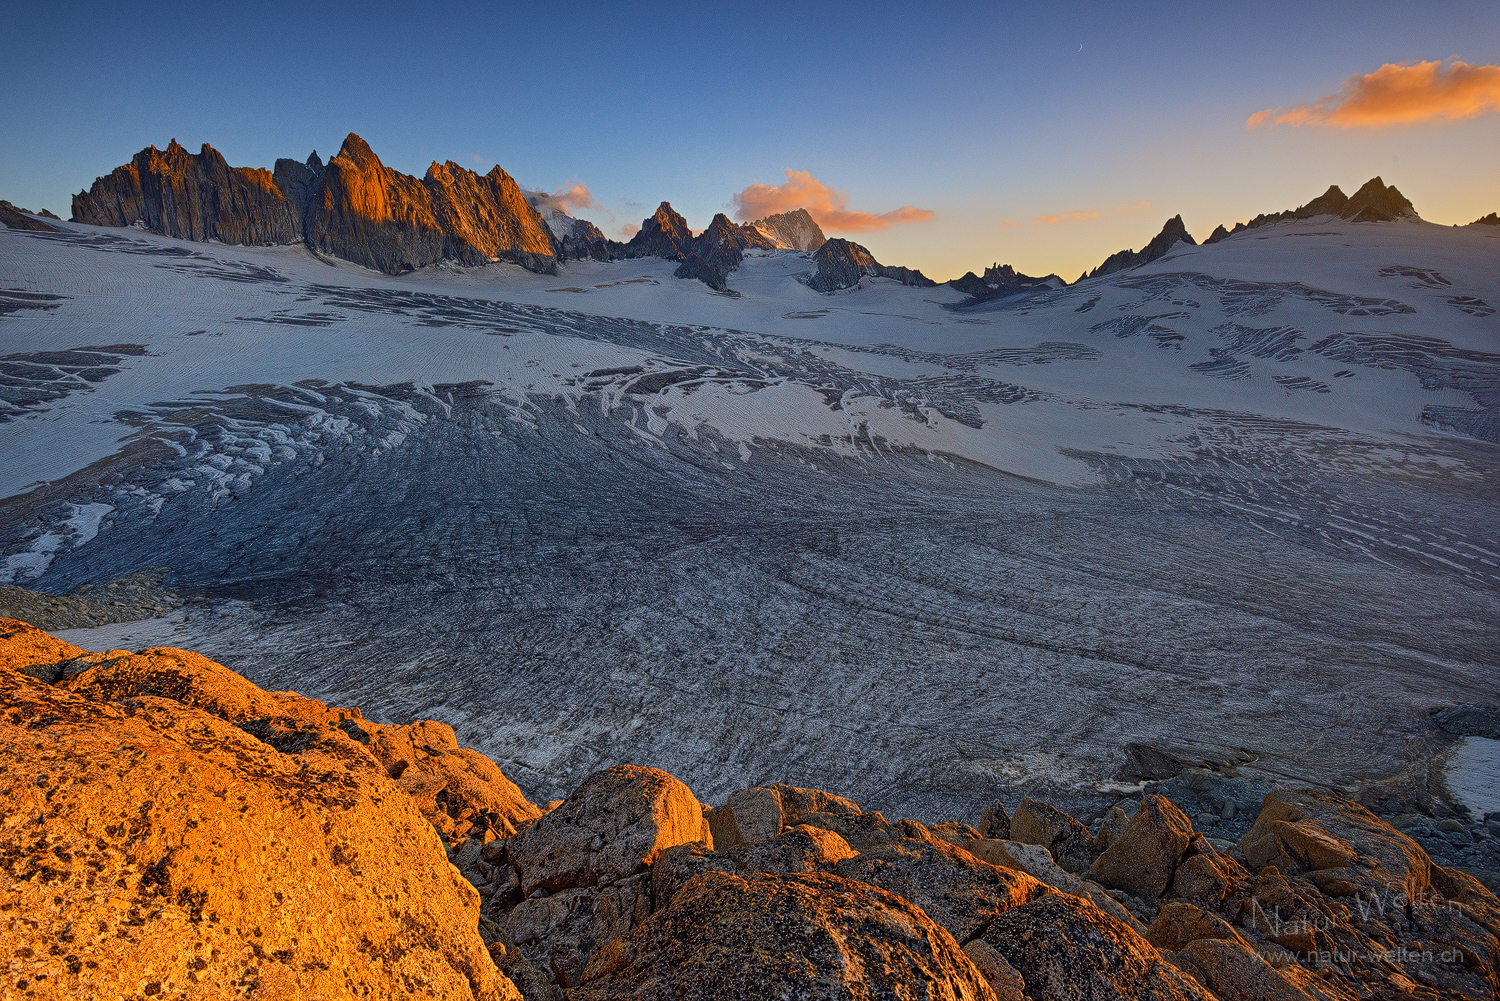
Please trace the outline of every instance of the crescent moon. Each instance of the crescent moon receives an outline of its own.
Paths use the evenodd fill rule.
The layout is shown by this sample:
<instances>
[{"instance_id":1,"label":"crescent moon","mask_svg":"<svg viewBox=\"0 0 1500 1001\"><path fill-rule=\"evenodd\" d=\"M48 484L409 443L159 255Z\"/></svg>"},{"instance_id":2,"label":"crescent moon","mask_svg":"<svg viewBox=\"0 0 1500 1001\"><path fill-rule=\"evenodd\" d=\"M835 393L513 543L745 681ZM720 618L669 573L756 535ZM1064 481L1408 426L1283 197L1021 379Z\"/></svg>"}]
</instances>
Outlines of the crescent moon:
<instances>
[{"instance_id":1,"label":"crescent moon","mask_svg":"<svg viewBox=\"0 0 1500 1001\"><path fill-rule=\"evenodd\" d=\"M1078 52L1081 52L1083 47L1083 46L1084 45L1080 44Z\"/></svg>"}]
</instances>

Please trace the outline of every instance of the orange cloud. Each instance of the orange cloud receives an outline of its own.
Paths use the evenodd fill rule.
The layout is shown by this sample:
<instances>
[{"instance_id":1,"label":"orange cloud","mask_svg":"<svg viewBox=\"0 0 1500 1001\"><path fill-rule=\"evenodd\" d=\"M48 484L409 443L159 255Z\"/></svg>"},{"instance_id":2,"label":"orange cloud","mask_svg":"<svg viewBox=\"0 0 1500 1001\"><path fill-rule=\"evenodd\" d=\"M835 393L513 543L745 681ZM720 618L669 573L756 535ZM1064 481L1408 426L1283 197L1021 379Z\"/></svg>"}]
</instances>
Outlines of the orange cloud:
<instances>
[{"instance_id":1,"label":"orange cloud","mask_svg":"<svg viewBox=\"0 0 1500 1001\"><path fill-rule=\"evenodd\" d=\"M1032 220L1030 225L1055 225L1062 222L1091 220L1101 218L1101 211L1075 211L1069 213L1044 215ZM1146 210L1150 207L1150 202L1142 202L1135 205L1108 210L1111 215L1115 215ZM1003 228L1019 227L1027 224L1007 218L999 224Z\"/></svg>"},{"instance_id":2,"label":"orange cloud","mask_svg":"<svg viewBox=\"0 0 1500 1001\"><path fill-rule=\"evenodd\" d=\"M1274 125L1378 128L1440 120L1461 120L1500 110L1500 65L1473 66L1455 59L1446 66L1437 61L1402 64L1388 63L1371 73L1350 78L1337 94L1286 109L1267 109L1251 115L1245 123L1247 129Z\"/></svg>"},{"instance_id":3,"label":"orange cloud","mask_svg":"<svg viewBox=\"0 0 1500 1001\"><path fill-rule=\"evenodd\" d=\"M864 232L885 229L898 224L924 221L934 217L933 211L906 206L881 214L846 210L849 194L830 188L808 172L788 169L786 182L778 186L772 186L756 181L732 197L736 217L743 223L799 208L805 208L823 230L835 232Z\"/></svg>"},{"instance_id":4,"label":"orange cloud","mask_svg":"<svg viewBox=\"0 0 1500 1001\"><path fill-rule=\"evenodd\" d=\"M1036 218L1036 223L1041 224L1054 225L1063 221L1098 219L1101 213L1095 212L1083 212L1079 211L1060 215L1048 215Z\"/></svg>"},{"instance_id":5,"label":"orange cloud","mask_svg":"<svg viewBox=\"0 0 1500 1001\"><path fill-rule=\"evenodd\" d=\"M581 209L602 208L594 199L585 185L581 183L575 183L549 194L544 191L535 192L541 203L546 207L570 215Z\"/></svg>"}]
</instances>

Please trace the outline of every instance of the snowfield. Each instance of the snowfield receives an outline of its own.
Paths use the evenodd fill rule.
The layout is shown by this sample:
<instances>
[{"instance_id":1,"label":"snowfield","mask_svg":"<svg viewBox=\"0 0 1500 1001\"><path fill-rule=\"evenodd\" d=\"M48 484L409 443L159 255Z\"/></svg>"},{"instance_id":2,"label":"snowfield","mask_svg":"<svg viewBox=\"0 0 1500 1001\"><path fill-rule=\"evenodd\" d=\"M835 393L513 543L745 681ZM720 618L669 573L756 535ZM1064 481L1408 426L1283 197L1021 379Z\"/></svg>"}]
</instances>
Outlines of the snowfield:
<instances>
[{"instance_id":1,"label":"snowfield","mask_svg":"<svg viewBox=\"0 0 1500 1001\"><path fill-rule=\"evenodd\" d=\"M1077 286L970 306L951 288L909 288L881 278L831 296L807 288L811 254L752 252L721 296L660 260L568 263L553 277L510 266L433 268L394 278L290 248L242 248L61 223L64 233L0 232L0 580L58 593L145 567L172 567L174 588L199 603L151 633L219 659L266 688L290 688L386 719L443 718L538 799L558 798L592 770L623 760L664 766L714 803L733 788L775 779L836 790L889 815L967 815L996 794L1040 790L1061 803L1130 789L1144 747L1347 787L1425 769L1431 706L1495 703L1500 611L1500 231L1412 222L1356 224L1326 218L1269 226Z\"/></svg>"}]
</instances>

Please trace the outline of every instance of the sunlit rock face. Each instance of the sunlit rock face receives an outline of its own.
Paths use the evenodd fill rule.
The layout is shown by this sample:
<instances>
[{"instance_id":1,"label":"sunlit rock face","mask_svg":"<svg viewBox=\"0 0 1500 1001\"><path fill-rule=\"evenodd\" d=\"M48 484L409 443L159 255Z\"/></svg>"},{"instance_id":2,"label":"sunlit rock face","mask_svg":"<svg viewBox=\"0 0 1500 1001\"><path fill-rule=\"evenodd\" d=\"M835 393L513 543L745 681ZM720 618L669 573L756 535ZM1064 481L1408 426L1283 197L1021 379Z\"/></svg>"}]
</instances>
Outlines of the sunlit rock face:
<instances>
[{"instance_id":1,"label":"sunlit rock face","mask_svg":"<svg viewBox=\"0 0 1500 1001\"><path fill-rule=\"evenodd\" d=\"M128 226L139 223L155 233L192 240L254 245L293 243L301 237L300 218L274 182L270 172L260 168L230 167L219 152L205 143L195 157L173 139L165 151L152 146L138 153L129 163L96 180L89 191L73 196L73 216L77 221L104 226Z\"/></svg>"},{"instance_id":2,"label":"sunlit rock face","mask_svg":"<svg viewBox=\"0 0 1500 1001\"><path fill-rule=\"evenodd\" d=\"M778 248L815 252L821 248L827 239L821 229L804 207L787 212L776 214L754 221L750 225L772 240Z\"/></svg>"},{"instance_id":3,"label":"sunlit rock face","mask_svg":"<svg viewBox=\"0 0 1500 1001\"><path fill-rule=\"evenodd\" d=\"M386 728L364 722L357 710L337 710L290 693L264 692L210 660L178 649L89 654L14 619L0 618L0 749L6 764L6 823L0 836L0 948L8 996L51 998L387 997L417 995L481 1001L520 1001L516 987L496 969L478 932L479 895L448 862L434 820L366 744ZM516 794L514 816L525 823L538 812Z\"/></svg>"},{"instance_id":4,"label":"sunlit rock face","mask_svg":"<svg viewBox=\"0 0 1500 1001\"><path fill-rule=\"evenodd\" d=\"M338 154L325 167L315 153L304 163L281 158L274 173L263 169L231 167L207 144L196 157L173 141L165 151L149 148L74 198L74 220L100 226L141 226L150 231L184 239L248 245L287 244L305 240L314 250L395 275L447 259L474 267L505 259L539 272L555 272L556 252L552 234L513 179L498 166L483 176L453 163L433 163L422 180L385 167L364 140L351 132Z\"/></svg>"},{"instance_id":5,"label":"sunlit rock face","mask_svg":"<svg viewBox=\"0 0 1500 1001\"><path fill-rule=\"evenodd\" d=\"M527 203L515 181L498 166L483 177L454 163L433 164L422 181L386 167L363 140L352 133L324 171L319 192L308 207L307 232L309 245L326 253L394 274L449 259L476 266L498 259L511 260L538 272L556 270L551 237L539 214Z\"/></svg>"}]
</instances>

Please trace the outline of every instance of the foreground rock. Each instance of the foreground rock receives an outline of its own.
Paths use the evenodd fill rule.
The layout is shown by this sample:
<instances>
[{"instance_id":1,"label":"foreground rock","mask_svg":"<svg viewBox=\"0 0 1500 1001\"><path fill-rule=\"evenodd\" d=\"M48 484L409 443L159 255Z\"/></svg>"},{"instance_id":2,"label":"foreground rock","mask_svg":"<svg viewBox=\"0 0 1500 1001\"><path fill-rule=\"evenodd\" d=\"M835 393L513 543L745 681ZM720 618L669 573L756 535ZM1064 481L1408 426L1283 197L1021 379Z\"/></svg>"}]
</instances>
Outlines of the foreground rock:
<instances>
[{"instance_id":1,"label":"foreground rock","mask_svg":"<svg viewBox=\"0 0 1500 1001\"><path fill-rule=\"evenodd\" d=\"M950 934L906 900L870 885L826 874L793 875L705 873L688 881L669 907L596 955L569 1001L592 1001L628 997L645 1001L686 998L711 998L723 1001L794 997L812 999L897 997L949 1001L991 1001L996 994Z\"/></svg>"},{"instance_id":2,"label":"foreground rock","mask_svg":"<svg viewBox=\"0 0 1500 1001\"><path fill-rule=\"evenodd\" d=\"M523 893L550 892L625 878L649 867L668 847L710 839L702 808L686 785L662 770L620 765L592 775L561 805L506 845L508 860L519 871Z\"/></svg>"},{"instance_id":3,"label":"foreground rock","mask_svg":"<svg viewBox=\"0 0 1500 1001\"><path fill-rule=\"evenodd\" d=\"M0 946L6 995L52 998L372 997L424 994L451 998L518 999L516 988L497 971L476 931L479 898L448 864L434 828L362 745L332 727L304 746L282 749L213 712L238 709L244 719L283 700L293 710L278 719L313 721L307 700L264 693L219 667L181 651L90 655L13 620L0 620L0 755L6 814L0 832ZM61 685L49 685L18 670L54 666L62 660L77 670Z\"/></svg>"},{"instance_id":4,"label":"foreground rock","mask_svg":"<svg viewBox=\"0 0 1500 1001\"><path fill-rule=\"evenodd\" d=\"M183 650L89 653L17 621L0 620L0 734L6 813L0 820L0 954L8 991L36 997L428 996L562 1000L628 998L1241 999L1248 1001L1495 999L1500 982L1500 901L1471 875L1433 863L1420 845L1358 805L1323 791L1272 788L1238 845L1207 839L1171 798L1154 793L1113 808L1095 829L1039 800L977 807L979 829L957 821L891 823L840 795L782 784L741 789L708 812L679 780L660 770L624 764L594 774L544 815L484 757L460 748L442 724L382 725L289 692L264 692L218 665ZM1224 793L1206 772L1178 785L1184 803L1240 802L1248 786L1234 778Z\"/></svg>"}]
</instances>

